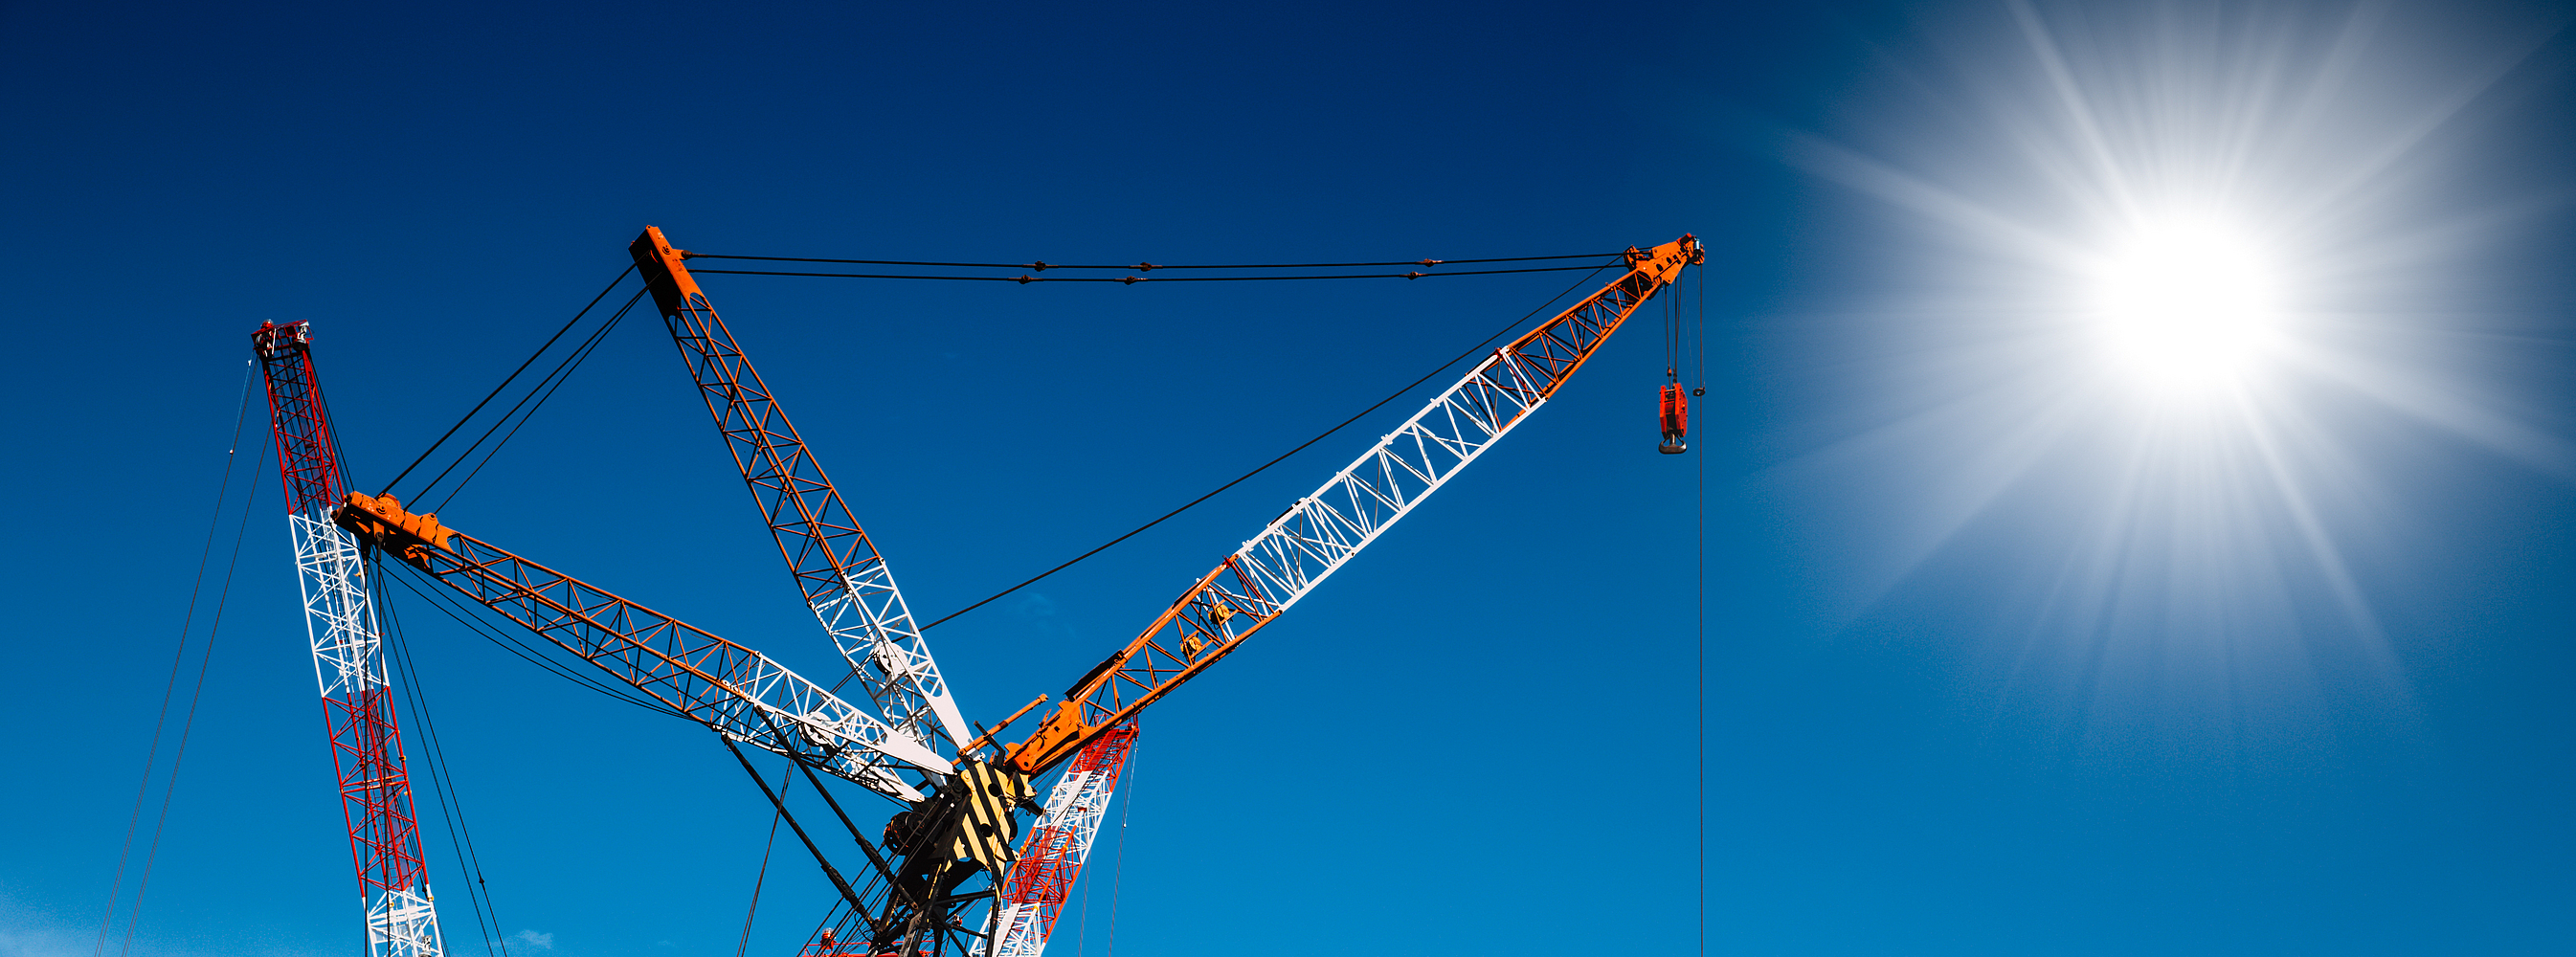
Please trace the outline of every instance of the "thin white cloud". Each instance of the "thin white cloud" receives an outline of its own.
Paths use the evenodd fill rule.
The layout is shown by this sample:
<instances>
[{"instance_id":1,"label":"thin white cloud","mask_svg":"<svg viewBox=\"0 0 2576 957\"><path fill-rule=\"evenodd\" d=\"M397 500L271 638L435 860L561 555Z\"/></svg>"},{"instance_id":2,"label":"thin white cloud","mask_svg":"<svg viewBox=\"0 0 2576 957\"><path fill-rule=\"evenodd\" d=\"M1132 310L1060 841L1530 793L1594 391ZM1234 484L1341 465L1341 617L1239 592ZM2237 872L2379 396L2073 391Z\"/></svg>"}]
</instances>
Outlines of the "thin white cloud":
<instances>
[{"instance_id":1,"label":"thin white cloud","mask_svg":"<svg viewBox=\"0 0 2576 957\"><path fill-rule=\"evenodd\" d=\"M525 929L513 935L511 939L519 943L523 948L535 950L553 950L555 934L548 932L539 932L532 929Z\"/></svg>"}]
</instances>

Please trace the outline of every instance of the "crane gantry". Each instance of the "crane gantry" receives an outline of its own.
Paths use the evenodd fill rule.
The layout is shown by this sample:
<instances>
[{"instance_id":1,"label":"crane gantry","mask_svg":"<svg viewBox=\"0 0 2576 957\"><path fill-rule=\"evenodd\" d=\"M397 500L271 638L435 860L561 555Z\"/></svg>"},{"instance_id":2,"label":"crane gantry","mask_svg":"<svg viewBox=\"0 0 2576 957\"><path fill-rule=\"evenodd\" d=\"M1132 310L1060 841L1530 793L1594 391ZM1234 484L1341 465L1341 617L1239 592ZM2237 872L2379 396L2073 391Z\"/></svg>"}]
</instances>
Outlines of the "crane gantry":
<instances>
[{"instance_id":1,"label":"crane gantry","mask_svg":"<svg viewBox=\"0 0 2576 957\"><path fill-rule=\"evenodd\" d=\"M863 709L752 650L403 508L401 501L324 484L314 494L338 493L337 507L303 520L334 533L354 563L361 545L390 555L738 743L749 743L905 803L878 843L850 828L874 870L855 888L811 845L850 910L820 951L888 956L1036 957L1088 850L1143 711L1210 667L1298 602L1549 399L1637 309L1705 256L1694 237L1624 253L1624 274L1488 356L1369 450L1291 506L1181 594L1133 639L1082 676L1018 743L998 746L992 732L967 739L963 720L880 555L683 265L686 255L651 226L629 247L808 604L877 707ZM1037 808L1034 779L1070 760L1075 764ZM1019 813L1039 815L1026 846L1014 848ZM289 420L274 418L285 450ZM985 890L965 886L976 875L989 876Z\"/></svg>"}]
</instances>

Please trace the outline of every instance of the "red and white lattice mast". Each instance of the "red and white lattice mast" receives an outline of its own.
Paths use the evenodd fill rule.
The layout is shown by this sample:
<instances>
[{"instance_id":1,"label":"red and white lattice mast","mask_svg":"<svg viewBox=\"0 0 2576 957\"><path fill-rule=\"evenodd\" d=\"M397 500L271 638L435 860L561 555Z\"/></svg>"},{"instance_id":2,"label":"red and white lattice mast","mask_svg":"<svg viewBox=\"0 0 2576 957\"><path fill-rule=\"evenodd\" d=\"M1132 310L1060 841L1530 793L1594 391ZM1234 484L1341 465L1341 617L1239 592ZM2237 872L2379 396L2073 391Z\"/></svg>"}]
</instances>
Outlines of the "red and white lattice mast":
<instances>
[{"instance_id":1,"label":"red and white lattice mast","mask_svg":"<svg viewBox=\"0 0 2576 957\"><path fill-rule=\"evenodd\" d=\"M1139 731L1133 721L1114 727L1084 747L1051 791L1042 816L1035 822L1004 887L993 924L997 929L989 952L992 957L1040 957L1096 839L1101 824Z\"/></svg>"},{"instance_id":2,"label":"red and white lattice mast","mask_svg":"<svg viewBox=\"0 0 2576 957\"><path fill-rule=\"evenodd\" d=\"M263 324L253 335L255 352L263 368L308 627L342 801L364 904L370 957L437 957L443 948L428 885L378 621L357 537L332 522L345 490L336 442L309 354L309 324Z\"/></svg>"}]
</instances>

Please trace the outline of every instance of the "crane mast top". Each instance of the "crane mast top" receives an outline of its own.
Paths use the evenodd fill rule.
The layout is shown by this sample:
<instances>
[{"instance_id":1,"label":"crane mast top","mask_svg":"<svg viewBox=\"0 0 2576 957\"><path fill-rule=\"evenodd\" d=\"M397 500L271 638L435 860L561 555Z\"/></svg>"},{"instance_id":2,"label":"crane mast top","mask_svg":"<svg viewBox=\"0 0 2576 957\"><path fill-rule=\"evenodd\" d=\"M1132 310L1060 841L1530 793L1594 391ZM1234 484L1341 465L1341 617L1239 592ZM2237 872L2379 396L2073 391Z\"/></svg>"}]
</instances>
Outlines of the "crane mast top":
<instances>
[{"instance_id":1,"label":"crane mast top","mask_svg":"<svg viewBox=\"0 0 2576 957\"><path fill-rule=\"evenodd\" d=\"M286 324L264 323L252 334L254 353L261 363L272 416L272 434L277 447L286 500L290 513L322 516L338 505L342 486L337 448L308 347L311 340L309 323L295 322Z\"/></svg>"},{"instance_id":2,"label":"crane mast top","mask_svg":"<svg viewBox=\"0 0 2576 957\"><path fill-rule=\"evenodd\" d=\"M370 957L438 957L444 949L430 893L374 598L359 542L329 518L345 488L337 442L311 357L308 323L265 323L252 333L254 351L263 371L319 694L322 698L340 796L362 893Z\"/></svg>"}]
</instances>

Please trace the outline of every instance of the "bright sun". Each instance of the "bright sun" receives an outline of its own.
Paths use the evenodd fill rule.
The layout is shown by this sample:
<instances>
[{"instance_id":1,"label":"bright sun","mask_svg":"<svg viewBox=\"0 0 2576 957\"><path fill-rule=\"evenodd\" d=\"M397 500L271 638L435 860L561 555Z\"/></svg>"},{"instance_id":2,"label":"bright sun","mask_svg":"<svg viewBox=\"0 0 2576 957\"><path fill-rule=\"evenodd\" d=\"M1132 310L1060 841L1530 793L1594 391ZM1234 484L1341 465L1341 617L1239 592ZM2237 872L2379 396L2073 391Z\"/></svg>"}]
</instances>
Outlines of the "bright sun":
<instances>
[{"instance_id":1,"label":"bright sun","mask_svg":"<svg viewBox=\"0 0 2576 957\"><path fill-rule=\"evenodd\" d=\"M2155 387L2194 392L2235 381L2267 350L2274 335L2272 278L2261 250L2239 232L2206 220L2181 220L2136 229L2105 261L2096 286L2096 310L2116 359Z\"/></svg>"}]
</instances>

